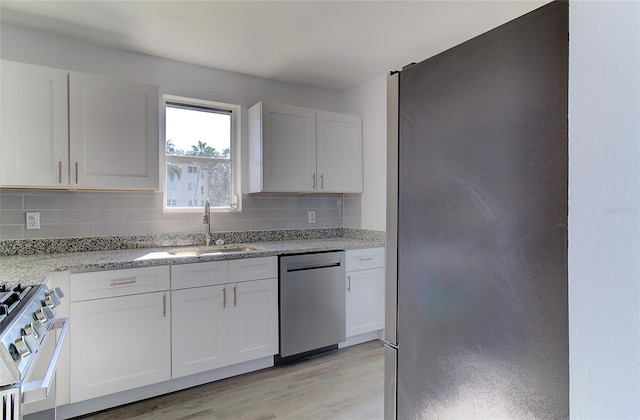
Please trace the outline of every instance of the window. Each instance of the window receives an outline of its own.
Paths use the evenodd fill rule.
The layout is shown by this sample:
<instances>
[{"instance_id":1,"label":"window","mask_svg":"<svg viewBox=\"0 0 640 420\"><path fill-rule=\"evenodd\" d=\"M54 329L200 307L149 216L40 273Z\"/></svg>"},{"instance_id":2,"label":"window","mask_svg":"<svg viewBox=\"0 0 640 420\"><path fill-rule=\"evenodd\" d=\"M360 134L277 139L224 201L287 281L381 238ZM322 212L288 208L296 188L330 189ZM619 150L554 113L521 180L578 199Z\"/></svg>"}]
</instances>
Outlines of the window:
<instances>
[{"instance_id":1,"label":"window","mask_svg":"<svg viewBox=\"0 0 640 420\"><path fill-rule=\"evenodd\" d=\"M213 211L240 211L240 181L239 124L240 106L172 96L165 96L165 138L164 157L166 169L166 178L164 184L164 192L167 204L166 211L196 211L200 202L202 207L207 199L210 203ZM171 190L171 198L167 195Z\"/></svg>"}]
</instances>

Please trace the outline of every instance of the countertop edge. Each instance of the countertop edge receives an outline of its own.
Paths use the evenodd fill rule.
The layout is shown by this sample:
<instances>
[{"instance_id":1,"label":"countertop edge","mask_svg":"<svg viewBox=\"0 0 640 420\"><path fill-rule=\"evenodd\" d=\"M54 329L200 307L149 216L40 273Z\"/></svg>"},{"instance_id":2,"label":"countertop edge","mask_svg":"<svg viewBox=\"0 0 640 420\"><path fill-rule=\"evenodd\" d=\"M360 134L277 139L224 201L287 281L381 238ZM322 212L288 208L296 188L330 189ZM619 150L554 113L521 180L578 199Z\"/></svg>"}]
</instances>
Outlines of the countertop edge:
<instances>
[{"instance_id":1,"label":"countertop edge","mask_svg":"<svg viewBox=\"0 0 640 420\"><path fill-rule=\"evenodd\" d=\"M31 285L46 282L50 274L56 272L80 272L153 266L182 264L274 256L327 251L371 248L384 246L384 241L346 238L332 238L328 239L311 239L291 241L256 242L235 245L246 245L255 248L255 250L185 257L168 255L168 250L174 250L178 247L167 247L103 251L96 251L0 257L0 282L6 282L9 287L16 283L20 282L24 285Z\"/></svg>"}]
</instances>

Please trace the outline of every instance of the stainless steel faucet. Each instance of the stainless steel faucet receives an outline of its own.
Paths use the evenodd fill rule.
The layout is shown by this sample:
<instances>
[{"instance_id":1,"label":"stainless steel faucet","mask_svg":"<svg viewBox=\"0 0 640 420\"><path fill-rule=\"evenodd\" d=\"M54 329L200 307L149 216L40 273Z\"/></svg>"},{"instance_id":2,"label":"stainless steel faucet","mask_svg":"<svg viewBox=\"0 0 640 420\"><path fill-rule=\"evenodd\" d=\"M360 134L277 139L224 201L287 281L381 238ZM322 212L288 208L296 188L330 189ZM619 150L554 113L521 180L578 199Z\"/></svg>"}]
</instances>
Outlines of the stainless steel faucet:
<instances>
[{"instance_id":1,"label":"stainless steel faucet","mask_svg":"<svg viewBox=\"0 0 640 420\"><path fill-rule=\"evenodd\" d=\"M212 237L210 228L211 224L210 203L208 198L205 203L204 209L203 224L205 224L204 232L205 240L205 245L210 246L212 243Z\"/></svg>"}]
</instances>

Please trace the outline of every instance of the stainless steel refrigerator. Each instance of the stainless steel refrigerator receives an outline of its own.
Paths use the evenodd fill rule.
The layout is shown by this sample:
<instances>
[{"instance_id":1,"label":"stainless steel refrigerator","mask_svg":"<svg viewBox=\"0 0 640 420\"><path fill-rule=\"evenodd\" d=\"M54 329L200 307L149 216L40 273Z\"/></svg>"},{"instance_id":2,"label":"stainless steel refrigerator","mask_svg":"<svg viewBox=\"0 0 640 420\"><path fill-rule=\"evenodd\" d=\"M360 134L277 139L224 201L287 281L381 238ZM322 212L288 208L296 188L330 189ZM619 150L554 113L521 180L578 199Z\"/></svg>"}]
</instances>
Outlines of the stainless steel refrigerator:
<instances>
[{"instance_id":1,"label":"stainless steel refrigerator","mask_svg":"<svg viewBox=\"0 0 640 420\"><path fill-rule=\"evenodd\" d=\"M554 2L389 77L389 111L387 242L387 306L385 362L385 419L535 418L561 419L569 417L567 225L568 203L568 2Z\"/></svg>"}]
</instances>

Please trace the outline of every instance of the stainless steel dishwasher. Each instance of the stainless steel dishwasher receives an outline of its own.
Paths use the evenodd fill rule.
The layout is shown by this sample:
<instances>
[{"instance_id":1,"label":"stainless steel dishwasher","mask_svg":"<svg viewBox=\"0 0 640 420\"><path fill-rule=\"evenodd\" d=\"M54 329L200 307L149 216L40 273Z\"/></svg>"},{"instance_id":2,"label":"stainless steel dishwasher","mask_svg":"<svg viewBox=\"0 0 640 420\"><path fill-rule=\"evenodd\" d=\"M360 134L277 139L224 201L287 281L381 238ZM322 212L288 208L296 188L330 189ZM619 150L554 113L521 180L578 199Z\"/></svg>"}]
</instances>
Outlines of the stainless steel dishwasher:
<instances>
[{"instance_id":1,"label":"stainless steel dishwasher","mask_svg":"<svg viewBox=\"0 0 640 420\"><path fill-rule=\"evenodd\" d=\"M276 357L276 363L297 359L337 347L337 343L345 341L345 251L331 252L285 256L280 256L280 283L279 287L280 309L280 355Z\"/></svg>"}]
</instances>

